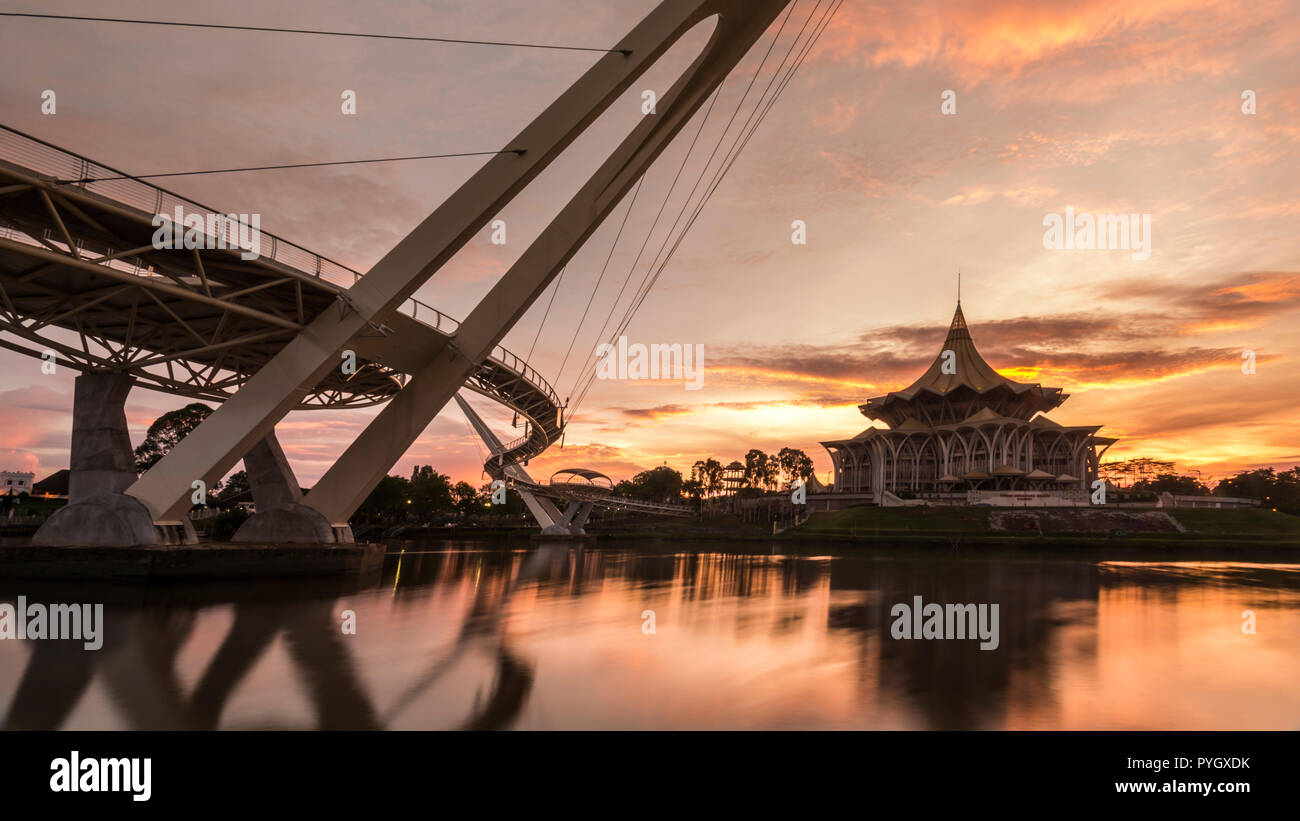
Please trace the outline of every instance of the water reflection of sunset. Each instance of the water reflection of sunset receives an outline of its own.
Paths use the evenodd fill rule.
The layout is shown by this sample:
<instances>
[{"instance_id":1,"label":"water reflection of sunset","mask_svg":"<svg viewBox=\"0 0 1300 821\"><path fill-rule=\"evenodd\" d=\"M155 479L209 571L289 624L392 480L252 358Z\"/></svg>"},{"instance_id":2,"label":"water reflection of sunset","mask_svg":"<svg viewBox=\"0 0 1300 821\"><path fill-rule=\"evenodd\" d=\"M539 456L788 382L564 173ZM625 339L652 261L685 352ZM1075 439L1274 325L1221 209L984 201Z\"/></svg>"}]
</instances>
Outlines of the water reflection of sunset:
<instances>
[{"instance_id":1,"label":"water reflection of sunset","mask_svg":"<svg viewBox=\"0 0 1300 821\"><path fill-rule=\"evenodd\" d=\"M102 653L60 657L24 642L0 642L0 697L7 701L6 725L87 728L169 727L631 729L956 729L1295 728L1300 722L1294 683L1300 673L1300 564L1093 562L1043 558L960 558L944 552L902 552L872 557L772 555L718 551L695 554L649 549L417 550L391 557L384 580L363 590L302 589L271 598L239 588L214 592L209 603L190 607L108 603L110 640ZM967 641L901 641L890 638L890 605L916 595L930 602L997 602L1002 613L1000 649L988 653ZM339 614L347 608L357 612L357 636L337 635ZM1242 610L1256 612L1257 634L1242 634ZM644 611L654 611L654 634L642 631ZM84 690L69 692L66 683L85 677ZM76 667L90 655L94 668Z\"/></svg>"}]
</instances>

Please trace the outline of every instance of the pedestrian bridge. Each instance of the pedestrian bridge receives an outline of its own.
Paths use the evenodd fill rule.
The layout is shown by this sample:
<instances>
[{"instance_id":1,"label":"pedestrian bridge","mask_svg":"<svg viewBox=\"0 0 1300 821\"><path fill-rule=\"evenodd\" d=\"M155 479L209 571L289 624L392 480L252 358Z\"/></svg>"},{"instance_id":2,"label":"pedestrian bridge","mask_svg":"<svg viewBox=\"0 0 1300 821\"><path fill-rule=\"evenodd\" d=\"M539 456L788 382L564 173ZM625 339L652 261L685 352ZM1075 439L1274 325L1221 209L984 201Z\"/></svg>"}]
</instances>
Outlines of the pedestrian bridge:
<instances>
[{"instance_id":1,"label":"pedestrian bridge","mask_svg":"<svg viewBox=\"0 0 1300 821\"><path fill-rule=\"evenodd\" d=\"M223 213L6 126L0 126L0 346L81 371L103 370L129 374L134 384L193 399L222 403L324 310L347 310L347 290L364 275L274 235L261 232L255 258L247 259L234 224L226 222L200 238L203 249L155 248L156 214L219 215ZM301 400L299 408L363 407L388 401L428 359L443 352L460 323L435 308L411 297L389 318L354 340L355 368L332 367ZM523 360L498 344L464 384L525 417L529 434L509 444L504 458L521 462L543 451L561 435L562 411L554 388Z\"/></svg>"},{"instance_id":2,"label":"pedestrian bridge","mask_svg":"<svg viewBox=\"0 0 1300 821\"><path fill-rule=\"evenodd\" d=\"M586 468L566 468L554 473L546 484L542 484L515 479L511 482L518 489L528 489L532 494L569 502L589 502L595 507L613 510L627 510L681 517L693 517L697 514L692 508L686 505L640 500L614 494L614 482L605 474Z\"/></svg>"},{"instance_id":3,"label":"pedestrian bridge","mask_svg":"<svg viewBox=\"0 0 1300 821\"><path fill-rule=\"evenodd\" d=\"M213 485L243 459L258 512L235 533L235 541L266 543L344 543L353 541L348 519L441 410L466 386L525 416L527 435L491 451L500 469L517 482L529 481L521 465L561 436L567 413L550 383L499 344L697 113L703 130L724 79L770 28L775 32L694 186L713 174L697 199L693 187L668 235L677 239L644 280L648 290L712 193L828 24L839 4L816 4L773 53L793 11L789 0L663 0L508 141L363 275L261 230L255 213L234 221L156 185L12 129L0 128L0 346L79 371L74 394L69 500L35 535L35 544L113 546L164 544L195 539L185 514L193 504L192 488ZM460 323L413 297L464 245L641 80L671 47L699 25L713 30L700 52L659 97L654 115L640 118ZM304 497L274 436L275 427L292 409L383 404ZM136 384L220 405L143 475L136 475L124 411L127 394ZM574 500L553 527L575 533L595 501ZM159 239L168 219L185 222L197 218L180 245ZM548 498L524 492L546 521L556 506ZM737 131L729 127L747 103L751 110ZM773 56L767 85L755 82ZM538 493L563 492L548 482Z\"/></svg>"}]
</instances>

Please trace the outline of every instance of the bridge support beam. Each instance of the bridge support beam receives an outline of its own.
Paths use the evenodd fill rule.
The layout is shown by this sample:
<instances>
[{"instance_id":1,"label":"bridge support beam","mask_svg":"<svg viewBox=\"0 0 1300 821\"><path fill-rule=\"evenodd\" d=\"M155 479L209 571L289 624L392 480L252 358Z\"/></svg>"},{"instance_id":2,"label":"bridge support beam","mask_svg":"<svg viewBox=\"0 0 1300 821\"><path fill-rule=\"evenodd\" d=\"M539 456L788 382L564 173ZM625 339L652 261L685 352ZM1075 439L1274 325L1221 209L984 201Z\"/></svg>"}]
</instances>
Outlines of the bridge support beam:
<instances>
[{"instance_id":1,"label":"bridge support beam","mask_svg":"<svg viewBox=\"0 0 1300 821\"><path fill-rule=\"evenodd\" d=\"M592 511L594 506L592 502L583 502L579 503L575 502L578 508L569 526L570 533L573 535L586 535L584 527Z\"/></svg>"},{"instance_id":2,"label":"bridge support beam","mask_svg":"<svg viewBox=\"0 0 1300 821\"><path fill-rule=\"evenodd\" d=\"M350 527L335 528L318 512L302 504L303 494L273 430L252 447L243 459L256 511L232 536L232 542L268 544L293 543L352 543L353 539Z\"/></svg>"},{"instance_id":3,"label":"bridge support beam","mask_svg":"<svg viewBox=\"0 0 1300 821\"><path fill-rule=\"evenodd\" d=\"M135 462L124 407L133 382L128 374L115 372L90 372L77 377L74 384L73 415L69 479L69 504L50 517L33 536L33 544L52 546L126 546L197 541L192 526L184 516L171 523L157 523L144 505L123 492L136 481Z\"/></svg>"},{"instance_id":4,"label":"bridge support beam","mask_svg":"<svg viewBox=\"0 0 1300 821\"><path fill-rule=\"evenodd\" d=\"M460 325L446 352L431 359L384 408L307 495L305 503L322 512L333 523L345 521L484 360L627 193L774 20L789 0L750 0L744 4L726 0L695 0L680 4L671 0L662 4L646 21L692 10L702 18L713 11L720 14L714 36L697 59L660 99L660 114L642 119ZM681 27L671 36L674 40L687 29ZM662 42L645 44L660 49Z\"/></svg>"},{"instance_id":5,"label":"bridge support beam","mask_svg":"<svg viewBox=\"0 0 1300 821\"><path fill-rule=\"evenodd\" d=\"M250 449L243 460L256 510L263 511L281 505L301 502L303 497L299 484L273 430Z\"/></svg>"}]
</instances>

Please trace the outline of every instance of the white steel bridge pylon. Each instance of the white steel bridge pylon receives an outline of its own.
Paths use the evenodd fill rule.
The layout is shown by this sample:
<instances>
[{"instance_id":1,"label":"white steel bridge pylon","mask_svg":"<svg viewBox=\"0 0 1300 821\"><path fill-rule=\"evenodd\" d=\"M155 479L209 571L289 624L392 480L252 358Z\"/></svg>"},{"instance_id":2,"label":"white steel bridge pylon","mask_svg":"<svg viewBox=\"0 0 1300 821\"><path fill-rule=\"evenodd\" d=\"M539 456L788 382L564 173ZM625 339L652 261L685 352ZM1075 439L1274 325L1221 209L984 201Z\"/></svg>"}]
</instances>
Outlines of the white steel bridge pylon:
<instances>
[{"instance_id":1,"label":"white steel bridge pylon","mask_svg":"<svg viewBox=\"0 0 1300 821\"><path fill-rule=\"evenodd\" d=\"M338 540L351 539L346 520L545 289L791 0L664 0L512 140L361 278L339 296L340 310L324 310L302 328L163 459L126 489L125 497L84 512L99 520L106 514L132 520L125 530L138 535L184 519L194 481L216 482L327 376L353 341L393 319L399 308L507 203L548 166L679 39L695 25L713 16L717 23L703 51L659 99L655 114L642 119L449 337L434 341L427 359L311 490L302 502L259 513L268 536L298 525ZM73 503L59 513L70 523L78 514Z\"/></svg>"}]
</instances>

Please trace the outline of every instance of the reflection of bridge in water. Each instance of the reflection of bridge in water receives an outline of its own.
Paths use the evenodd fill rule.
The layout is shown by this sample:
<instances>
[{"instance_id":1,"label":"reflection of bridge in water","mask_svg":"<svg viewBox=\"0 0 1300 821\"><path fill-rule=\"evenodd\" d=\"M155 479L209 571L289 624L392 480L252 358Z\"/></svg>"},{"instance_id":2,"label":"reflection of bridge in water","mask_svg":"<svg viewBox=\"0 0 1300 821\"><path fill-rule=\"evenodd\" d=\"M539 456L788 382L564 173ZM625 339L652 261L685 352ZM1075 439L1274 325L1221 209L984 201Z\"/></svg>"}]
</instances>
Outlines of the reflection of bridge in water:
<instances>
[{"instance_id":1,"label":"reflection of bridge in water","mask_svg":"<svg viewBox=\"0 0 1300 821\"><path fill-rule=\"evenodd\" d=\"M329 595L286 602L280 588L234 602L234 618L224 637L187 694L176 669L180 655L194 637L197 610L202 606L191 591L175 604L110 604L105 611L105 644L98 652L86 652L79 641L36 641L3 721L3 729L49 730L62 728L98 676L128 730L216 730L231 696L264 659L275 640L282 639L317 718L315 729L372 730L395 726L412 704L471 654L490 659L496 672L489 697L475 702L455 729L507 729L523 707L534 674L510 649L502 618L517 587L552 576L557 560L567 557L568 549L544 547L531 554L506 585L481 585L454 641L385 709L376 708L347 645L352 637L341 633L339 600ZM258 726L254 729L305 729L286 726ZM402 574L399 558L394 586ZM67 594L62 586L55 596Z\"/></svg>"},{"instance_id":2,"label":"reflection of bridge in water","mask_svg":"<svg viewBox=\"0 0 1300 821\"><path fill-rule=\"evenodd\" d=\"M21 589L33 602L107 597L104 649L86 653L80 641L2 642L0 649L22 674L0 698L6 728L44 729L120 725L138 729L237 728L301 725L304 705L319 728L582 726L633 726L653 708L707 726L778 726L793 698L835 694L836 703L800 705L794 713L810 726L860 726L959 729L1046 726L1067 707L1062 681L1069 673L1088 682L1097 676L1099 625L1118 608L1136 620L1112 628L1139 631L1142 624L1176 624L1185 611L1159 618L1135 602L1164 606L1183 597L1199 613L1210 593L1231 591L1227 602L1277 600L1270 620L1296 606L1295 567L1197 567L989 557L962 559L934 551L899 550L868 558L609 549L544 545L537 550L421 550L413 542L392 556L377 587L325 581L175 589L87 588L31 583ZM898 641L890 638L890 605L916 595L928 602L998 602L1002 609L1000 647L990 653L967 641ZM658 637L641 634L642 609L658 610ZM341 609L356 608L358 634L341 635ZM576 680L589 684L582 700L555 702ZM620 691L630 680L642 681L646 690ZM1106 726L1106 716L1071 718ZM723 716L720 699L740 706Z\"/></svg>"},{"instance_id":3,"label":"reflection of bridge in water","mask_svg":"<svg viewBox=\"0 0 1300 821\"><path fill-rule=\"evenodd\" d=\"M75 389L69 504L51 517L34 537L37 544L123 546L194 541L187 516L195 481L210 487L244 458L257 511L236 533L237 542L352 542L348 519L449 400L466 386L524 415L529 435L501 448L499 466L516 466L545 450L563 431L566 410L547 381L498 344L693 117L789 4L791 0L664 0L363 276L270 234L262 238L259 256L245 260L251 243L229 247L234 225L210 218L210 210L114 169L7 129L0 148L0 345L82 371ZM497 213L554 161L679 40L703 23L714 30L697 56L584 183L460 324L412 297ZM274 436L275 425L291 410L307 407L354 407L383 403L382 409L304 497ZM133 384L222 404L143 476L135 474L123 407ZM803 22L694 206L698 213L828 23L839 2L818 0ZM153 218L178 208L204 217L196 233L204 248L156 247ZM528 488L534 509L555 508L545 487ZM546 524L571 530L585 503ZM771 45L791 21L787 12ZM682 224L678 242L695 219Z\"/></svg>"}]
</instances>

